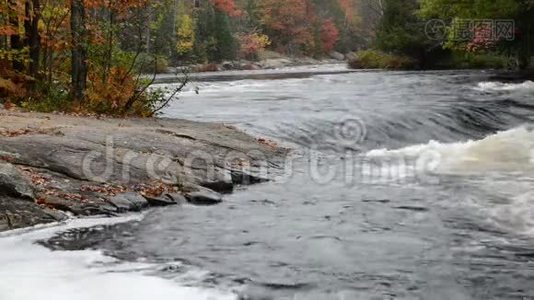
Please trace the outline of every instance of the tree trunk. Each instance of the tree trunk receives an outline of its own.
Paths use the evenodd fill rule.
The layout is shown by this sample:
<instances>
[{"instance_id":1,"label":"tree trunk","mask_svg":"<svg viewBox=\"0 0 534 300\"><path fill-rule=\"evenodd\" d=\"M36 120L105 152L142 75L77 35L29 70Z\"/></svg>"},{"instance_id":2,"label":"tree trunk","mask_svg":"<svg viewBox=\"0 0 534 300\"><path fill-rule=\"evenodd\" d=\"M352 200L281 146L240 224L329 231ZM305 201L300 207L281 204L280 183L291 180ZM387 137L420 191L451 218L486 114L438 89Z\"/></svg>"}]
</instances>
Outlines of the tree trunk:
<instances>
[{"instance_id":1,"label":"tree trunk","mask_svg":"<svg viewBox=\"0 0 534 300\"><path fill-rule=\"evenodd\" d=\"M151 6L148 6L147 9L147 16L145 29L146 31L146 42L145 49L146 53L150 53L151 43L151 31L152 13Z\"/></svg>"},{"instance_id":2,"label":"tree trunk","mask_svg":"<svg viewBox=\"0 0 534 300\"><path fill-rule=\"evenodd\" d=\"M87 61L86 63L87 55L87 44L85 20L85 9L83 0L71 0L71 18L72 52L71 63L72 68L71 73L72 95L76 101L82 101L85 93L87 76Z\"/></svg>"},{"instance_id":3,"label":"tree trunk","mask_svg":"<svg viewBox=\"0 0 534 300\"><path fill-rule=\"evenodd\" d=\"M14 28L19 28L19 23L16 10L16 0L9 0L9 6L15 11L10 11L9 21L10 25ZM17 52L23 50L23 42L20 35L16 34L10 36L10 45L11 49ZM15 71L22 72L24 69L24 65L22 60L14 59L12 63L13 68Z\"/></svg>"},{"instance_id":4,"label":"tree trunk","mask_svg":"<svg viewBox=\"0 0 534 300\"><path fill-rule=\"evenodd\" d=\"M25 4L25 10L26 18L24 23L25 31L25 43L29 48L29 55L30 59L29 70L29 75L35 78L37 77L39 72L40 54L41 47L40 42L40 37L39 30L38 26L40 18L40 5L39 0L27 0Z\"/></svg>"}]
</instances>

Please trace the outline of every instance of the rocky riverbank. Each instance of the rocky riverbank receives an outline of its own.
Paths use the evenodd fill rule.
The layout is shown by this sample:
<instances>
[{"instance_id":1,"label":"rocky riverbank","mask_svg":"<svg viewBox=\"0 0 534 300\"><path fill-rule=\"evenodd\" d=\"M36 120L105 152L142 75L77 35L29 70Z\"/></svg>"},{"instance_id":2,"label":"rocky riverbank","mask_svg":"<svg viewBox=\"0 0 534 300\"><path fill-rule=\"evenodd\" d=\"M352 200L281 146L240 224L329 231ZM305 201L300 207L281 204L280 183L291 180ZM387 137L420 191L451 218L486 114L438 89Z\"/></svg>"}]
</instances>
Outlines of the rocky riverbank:
<instances>
[{"instance_id":1,"label":"rocky riverbank","mask_svg":"<svg viewBox=\"0 0 534 300\"><path fill-rule=\"evenodd\" d=\"M283 55L272 51L267 51L267 54L261 55L261 58L255 61L249 60L224 61L219 63L209 63L188 65L187 69L194 73L230 71L243 71L266 70L274 70L293 67L316 65L323 65L345 63L356 56L352 52L344 54L334 51L322 58L302 57L295 57ZM182 67L169 67L167 74L176 74L181 73Z\"/></svg>"},{"instance_id":2,"label":"rocky riverbank","mask_svg":"<svg viewBox=\"0 0 534 300\"><path fill-rule=\"evenodd\" d=\"M288 151L267 140L254 138L230 126L171 119L111 119L17 112L0 110L0 231L62 220L71 216L104 215L110 216L129 211L139 211L149 207L190 203L196 205L207 205L219 203L222 198L221 193L231 192L237 185L257 183L266 180L277 170Z\"/></svg>"}]
</instances>

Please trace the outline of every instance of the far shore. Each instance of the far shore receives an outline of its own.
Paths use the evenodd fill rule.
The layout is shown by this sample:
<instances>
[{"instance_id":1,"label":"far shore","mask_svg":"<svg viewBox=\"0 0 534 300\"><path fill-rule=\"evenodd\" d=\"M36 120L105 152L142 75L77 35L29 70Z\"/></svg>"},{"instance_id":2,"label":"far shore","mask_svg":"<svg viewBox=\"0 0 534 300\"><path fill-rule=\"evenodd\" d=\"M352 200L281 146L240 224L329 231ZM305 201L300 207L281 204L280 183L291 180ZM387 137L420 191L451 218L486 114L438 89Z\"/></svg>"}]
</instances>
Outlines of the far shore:
<instances>
[{"instance_id":1,"label":"far shore","mask_svg":"<svg viewBox=\"0 0 534 300\"><path fill-rule=\"evenodd\" d=\"M248 79L255 80L266 80L292 78L306 78L315 75L325 75L351 73L362 71L348 68L346 63L340 62L315 65L303 65L288 67L284 67L273 69L245 70L234 70L207 72L195 72L187 74L189 81L202 81L206 82L217 81L228 81ZM155 75L154 84L174 83L182 81L184 75L180 72ZM144 75L148 78L152 75Z\"/></svg>"}]
</instances>

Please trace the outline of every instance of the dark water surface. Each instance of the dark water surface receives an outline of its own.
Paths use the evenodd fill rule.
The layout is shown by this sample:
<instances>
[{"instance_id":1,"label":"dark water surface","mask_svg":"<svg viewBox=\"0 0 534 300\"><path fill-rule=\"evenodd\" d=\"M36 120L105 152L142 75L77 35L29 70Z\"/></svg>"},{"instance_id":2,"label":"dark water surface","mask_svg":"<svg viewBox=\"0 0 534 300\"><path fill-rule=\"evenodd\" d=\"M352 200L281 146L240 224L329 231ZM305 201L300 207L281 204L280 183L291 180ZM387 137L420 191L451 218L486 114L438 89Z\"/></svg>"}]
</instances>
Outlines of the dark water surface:
<instances>
[{"instance_id":1,"label":"dark water surface","mask_svg":"<svg viewBox=\"0 0 534 300\"><path fill-rule=\"evenodd\" d=\"M225 122L257 135L270 137L296 150L288 175L271 182L241 189L226 197L223 204L213 207L174 207L151 212L143 220L124 224L68 232L53 239L51 244L69 247L74 240L77 248L96 248L120 259L160 264L154 275L166 278L180 276L194 269L204 272L188 281L188 285L231 288L244 299L534 299L534 134L528 126L534 111L534 83L504 84L488 82L488 72L368 72L312 76L308 78L195 83L164 113L169 117Z\"/></svg>"}]
</instances>

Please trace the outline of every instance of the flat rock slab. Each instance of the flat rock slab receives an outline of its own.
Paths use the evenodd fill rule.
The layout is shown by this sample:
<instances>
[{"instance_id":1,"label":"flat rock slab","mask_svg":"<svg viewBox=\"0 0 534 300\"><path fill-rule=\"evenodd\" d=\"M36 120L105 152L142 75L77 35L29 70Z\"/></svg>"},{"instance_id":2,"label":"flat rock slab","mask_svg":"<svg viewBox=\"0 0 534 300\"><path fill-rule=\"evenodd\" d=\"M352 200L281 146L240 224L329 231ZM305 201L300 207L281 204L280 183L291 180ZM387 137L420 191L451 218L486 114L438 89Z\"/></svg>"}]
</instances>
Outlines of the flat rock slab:
<instances>
[{"instance_id":1,"label":"flat rock slab","mask_svg":"<svg viewBox=\"0 0 534 300\"><path fill-rule=\"evenodd\" d=\"M129 211L138 211L147 207L170 205L185 202L200 205L218 204L222 198L217 192L230 193L236 185L258 183L281 171L277 166L281 165L289 151L258 139L223 124L206 123L172 119L124 119L77 117L53 114L25 113L0 109L0 196L27 200L27 207L21 204L0 206L0 217L7 212L19 216L29 213L29 220L16 224L32 224L36 220L50 220L44 209L68 211L76 215L113 214ZM21 207L21 213L17 213L17 207Z\"/></svg>"}]
</instances>

